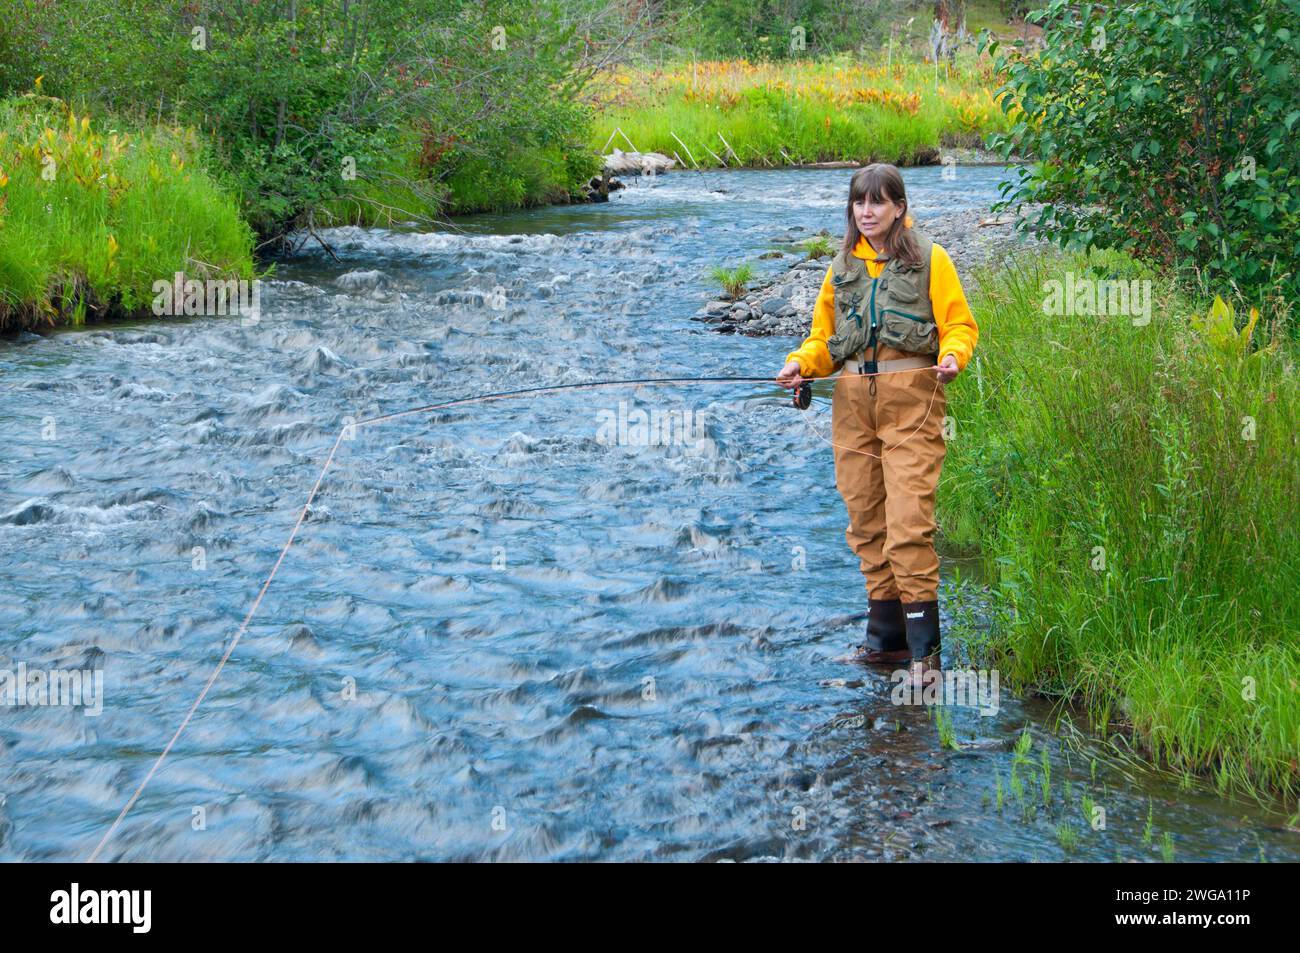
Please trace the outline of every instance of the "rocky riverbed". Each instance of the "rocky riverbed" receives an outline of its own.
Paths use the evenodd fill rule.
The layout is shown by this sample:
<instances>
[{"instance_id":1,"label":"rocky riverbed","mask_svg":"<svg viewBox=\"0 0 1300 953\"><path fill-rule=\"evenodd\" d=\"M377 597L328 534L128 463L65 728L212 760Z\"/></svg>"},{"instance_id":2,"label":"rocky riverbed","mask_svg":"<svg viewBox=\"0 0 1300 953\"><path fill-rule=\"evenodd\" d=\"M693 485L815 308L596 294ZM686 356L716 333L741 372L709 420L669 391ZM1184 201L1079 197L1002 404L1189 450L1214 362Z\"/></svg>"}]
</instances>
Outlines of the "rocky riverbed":
<instances>
[{"instance_id":1,"label":"rocky riverbed","mask_svg":"<svg viewBox=\"0 0 1300 953\"><path fill-rule=\"evenodd\" d=\"M794 226L772 237L773 250L763 257L783 257L791 259L786 271L756 279L741 296L733 301L722 296L703 305L693 318L712 325L720 333L737 333L752 336L806 336L811 325L813 307L830 261L830 255L809 259L802 245L818 235L828 239L836 251L843 237L823 231L813 233ZM948 251L968 292L973 281L972 268L1044 243L1039 239L1018 234L1011 213L995 214L986 210L972 209L931 216L917 221L917 226Z\"/></svg>"}]
</instances>

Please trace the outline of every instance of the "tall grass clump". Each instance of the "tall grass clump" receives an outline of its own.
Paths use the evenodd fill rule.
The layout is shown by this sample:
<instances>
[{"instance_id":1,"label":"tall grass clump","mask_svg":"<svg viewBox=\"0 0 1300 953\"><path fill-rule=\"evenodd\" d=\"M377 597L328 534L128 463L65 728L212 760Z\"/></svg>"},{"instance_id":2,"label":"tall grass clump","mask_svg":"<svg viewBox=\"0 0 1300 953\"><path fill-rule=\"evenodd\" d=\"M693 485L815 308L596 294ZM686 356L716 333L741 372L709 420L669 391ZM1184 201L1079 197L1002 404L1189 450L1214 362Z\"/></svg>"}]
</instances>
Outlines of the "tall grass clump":
<instances>
[{"instance_id":1,"label":"tall grass clump","mask_svg":"<svg viewBox=\"0 0 1300 953\"><path fill-rule=\"evenodd\" d=\"M1197 299L1117 252L1037 256L982 273L971 304L982 325L978 358L952 387L957 434L951 439L939 498L944 535L955 544L978 544L1007 614L990 645L994 660L1011 680L1049 695L1074 697L1086 704L1098 729L1128 728L1156 763L1212 775L1220 788L1291 798L1300 790L1300 641L1300 533L1294 513L1300 490L1296 423L1300 416L1292 319L1286 304L1271 302L1262 318ZM1128 315L1048 314L1049 281L1064 281L1068 272L1075 282L1124 279L1153 282L1150 323Z\"/></svg>"},{"instance_id":2,"label":"tall grass clump","mask_svg":"<svg viewBox=\"0 0 1300 953\"><path fill-rule=\"evenodd\" d=\"M720 266L713 266L709 272L709 277L722 288L723 292L732 300L737 300L745 293L748 283L753 280L755 273L753 267L747 263L743 263L732 271Z\"/></svg>"},{"instance_id":3,"label":"tall grass clump","mask_svg":"<svg viewBox=\"0 0 1300 953\"><path fill-rule=\"evenodd\" d=\"M252 279L253 234L241 217L237 203L196 167L203 152L195 133L162 125L134 134L100 131L88 116L78 116L58 99L31 94L0 100L0 328L37 327L138 312L149 307L154 298L153 283L181 272L188 278Z\"/></svg>"},{"instance_id":4,"label":"tall grass clump","mask_svg":"<svg viewBox=\"0 0 1300 953\"><path fill-rule=\"evenodd\" d=\"M743 60L688 63L665 69L615 71L604 77L596 95L599 113L590 142L593 149L616 146L679 156L686 166L753 166L840 160L882 160L904 165L934 163L941 146L979 146L987 133L1007 130L1013 120L999 109L993 95L994 76L987 62L958 70L913 62L868 66L852 56L838 56L815 62L753 63Z\"/></svg>"}]
</instances>

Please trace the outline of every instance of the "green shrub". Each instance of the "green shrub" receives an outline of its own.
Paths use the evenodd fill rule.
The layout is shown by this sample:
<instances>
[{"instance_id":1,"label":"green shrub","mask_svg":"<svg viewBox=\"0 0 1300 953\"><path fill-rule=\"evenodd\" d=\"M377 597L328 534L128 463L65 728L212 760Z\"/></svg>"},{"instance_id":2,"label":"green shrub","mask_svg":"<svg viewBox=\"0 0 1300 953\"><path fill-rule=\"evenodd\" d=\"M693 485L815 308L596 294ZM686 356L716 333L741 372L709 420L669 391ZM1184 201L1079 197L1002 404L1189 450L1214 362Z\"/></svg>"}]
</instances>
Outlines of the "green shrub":
<instances>
[{"instance_id":1,"label":"green shrub","mask_svg":"<svg viewBox=\"0 0 1300 953\"><path fill-rule=\"evenodd\" d=\"M995 147L1037 158L1008 195L1008 203L1045 203L1043 211L1023 223L1069 246L1123 250L1170 266L1205 293L1230 287L1255 300L1275 289L1293 300L1300 297L1300 149L1296 149L1300 107L1295 91L1300 68L1300 0L1149 0L1136 4L1094 5L1055 0L1029 17L1044 27L1045 50L1031 56L1019 42L1003 51L995 40L986 44L1008 76L1001 105L1017 121L1008 133L991 136Z\"/></svg>"},{"instance_id":2,"label":"green shrub","mask_svg":"<svg viewBox=\"0 0 1300 953\"><path fill-rule=\"evenodd\" d=\"M669 0L663 5L669 39L706 57L726 57L743 56L752 60L776 60L820 55L829 52L883 46L892 19L898 17L898 0L714 0L705 4L692 0ZM797 36L802 39L802 48L794 41Z\"/></svg>"},{"instance_id":3,"label":"green shrub","mask_svg":"<svg viewBox=\"0 0 1300 953\"><path fill-rule=\"evenodd\" d=\"M47 89L81 108L130 118L138 124L166 119L195 125L207 136L221 181L239 195L246 216L260 233L273 235L294 226L312 209L363 220L430 217L452 210L511 207L571 193L591 166L570 156L586 134L587 111L577 103L587 74L580 68L591 49L576 27L591 0L387 0L383 3L326 0L308 5L256 4L177 5L166 0L88 0L80 4L51 4L30 0L0 0L0 19L7 31L0 43L0 84L26 90L41 75ZM593 42L598 50L605 25L596 21Z\"/></svg>"}]
</instances>

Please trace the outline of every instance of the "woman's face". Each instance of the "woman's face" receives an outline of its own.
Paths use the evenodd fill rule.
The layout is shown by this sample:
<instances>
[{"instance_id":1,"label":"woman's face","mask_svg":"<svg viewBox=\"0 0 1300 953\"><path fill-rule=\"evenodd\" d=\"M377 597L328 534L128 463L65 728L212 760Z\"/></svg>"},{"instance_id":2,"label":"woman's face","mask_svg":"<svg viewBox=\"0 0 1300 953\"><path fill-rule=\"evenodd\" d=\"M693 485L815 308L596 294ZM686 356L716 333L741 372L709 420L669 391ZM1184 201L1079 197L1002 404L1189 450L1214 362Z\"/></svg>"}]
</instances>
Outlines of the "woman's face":
<instances>
[{"instance_id":1,"label":"woman's face","mask_svg":"<svg viewBox=\"0 0 1300 953\"><path fill-rule=\"evenodd\" d=\"M869 196L865 196L853 202L853 213L859 230L876 248L894 223L904 212L904 205L882 196L880 201L873 201Z\"/></svg>"}]
</instances>

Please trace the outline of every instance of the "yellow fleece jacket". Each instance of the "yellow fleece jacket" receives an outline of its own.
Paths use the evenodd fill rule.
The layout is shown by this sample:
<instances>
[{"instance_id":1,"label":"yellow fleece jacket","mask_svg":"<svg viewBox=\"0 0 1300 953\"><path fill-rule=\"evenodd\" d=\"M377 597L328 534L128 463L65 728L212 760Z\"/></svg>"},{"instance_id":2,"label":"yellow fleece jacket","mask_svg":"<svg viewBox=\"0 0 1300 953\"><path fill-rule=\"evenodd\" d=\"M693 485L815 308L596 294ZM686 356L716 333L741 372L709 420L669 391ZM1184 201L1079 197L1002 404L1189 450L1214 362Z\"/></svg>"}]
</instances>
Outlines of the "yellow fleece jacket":
<instances>
[{"instance_id":1,"label":"yellow fleece jacket","mask_svg":"<svg viewBox=\"0 0 1300 953\"><path fill-rule=\"evenodd\" d=\"M948 354L954 355L959 368L964 368L973 354L978 336L978 328L967 302L952 260L946 251L937 243L932 243L930 296L939 335L939 362ZM786 361L798 360L801 376L807 378L828 377L835 368L827 348L827 340L834 332L834 293L831 281L832 272L828 266L815 306L810 334L799 348L787 355ZM885 265L872 260L878 255L863 235L851 254L863 260L870 276L878 278Z\"/></svg>"}]
</instances>

